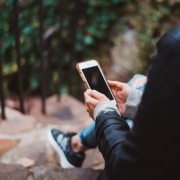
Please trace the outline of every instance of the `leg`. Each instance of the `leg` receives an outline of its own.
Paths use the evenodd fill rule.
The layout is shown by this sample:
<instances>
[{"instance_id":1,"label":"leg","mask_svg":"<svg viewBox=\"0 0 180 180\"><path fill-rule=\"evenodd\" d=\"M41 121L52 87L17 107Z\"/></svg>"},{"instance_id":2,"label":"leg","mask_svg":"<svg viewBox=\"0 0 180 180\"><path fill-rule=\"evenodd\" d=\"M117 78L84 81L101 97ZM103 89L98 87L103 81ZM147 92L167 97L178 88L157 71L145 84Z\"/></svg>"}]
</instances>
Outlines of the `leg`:
<instances>
[{"instance_id":1,"label":"leg","mask_svg":"<svg viewBox=\"0 0 180 180\"><path fill-rule=\"evenodd\" d=\"M92 124L92 125L84 129L78 134L72 137L71 142L71 146L74 152L79 152L86 151L88 149L96 148L97 146L96 140L95 127L95 123Z\"/></svg>"}]
</instances>

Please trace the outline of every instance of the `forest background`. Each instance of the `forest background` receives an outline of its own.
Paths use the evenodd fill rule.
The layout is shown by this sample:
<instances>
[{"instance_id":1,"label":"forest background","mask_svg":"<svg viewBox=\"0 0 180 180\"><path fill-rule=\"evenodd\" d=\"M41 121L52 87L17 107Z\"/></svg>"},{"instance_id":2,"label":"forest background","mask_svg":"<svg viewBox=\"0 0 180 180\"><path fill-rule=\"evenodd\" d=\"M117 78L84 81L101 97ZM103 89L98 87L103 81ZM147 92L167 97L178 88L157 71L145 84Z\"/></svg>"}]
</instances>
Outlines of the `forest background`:
<instances>
[{"instance_id":1,"label":"forest background","mask_svg":"<svg viewBox=\"0 0 180 180\"><path fill-rule=\"evenodd\" d=\"M70 0L66 1L62 0L43 0L43 24L44 32L43 36L44 50L43 54L46 79L47 97L60 90L63 94L70 91L73 96L78 97L78 92L82 91L84 87L75 68L76 63L84 60L95 59L99 61L101 65L107 65L111 59L111 55L109 49L121 43L122 38L127 28L132 29L135 33L134 59L139 60L140 66L127 73L130 76L136 73L141 73L145 74L146 70L150 66L152 57L155 53L155 45L159 38L167 31L180 24L180 0L75 0L77 1ZM42 66L40 58L39 19L38 0L22 0L18 2L20 12L19 17L21 62L23 74L23 89L26 96L36 95L40 93L40 79ZM1 53L3 64L3 68L4 88L6 96L12 95L13 93L18 94L17 78L17 71L18 69L16 61L15 41L14 16L13 0L0 0L0 29ZM62 88L58 89L59 79L59 70L62 78ZM60 46L62 46L61 52L59 53ZM61 68L58 68L60 60Z\"/></svg>"}]
</instances>

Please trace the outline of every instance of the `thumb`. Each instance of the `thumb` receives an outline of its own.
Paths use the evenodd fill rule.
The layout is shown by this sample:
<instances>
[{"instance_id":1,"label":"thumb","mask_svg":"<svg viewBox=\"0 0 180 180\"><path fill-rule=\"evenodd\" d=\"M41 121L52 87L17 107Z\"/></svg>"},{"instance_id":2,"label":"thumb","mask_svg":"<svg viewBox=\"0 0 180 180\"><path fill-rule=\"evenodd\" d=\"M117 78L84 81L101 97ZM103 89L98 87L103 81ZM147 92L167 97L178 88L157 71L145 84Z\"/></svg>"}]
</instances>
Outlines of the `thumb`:
<instances>
[{"instance_id":1,"label":"thumb","mask_svg":"<svg viewBox=\"0 0 180 180\"><path fill-rule=\"evenodd\" d=\"M116 81L109 81L108 79L108 83L111 88L119 88L121 91L124 87L125 83L123 83Z\"/></svg>"},{"instance_id":2,"label":"thumb","mask_svg":"<svg viewBox=\"0 0 180 180\"><path fill-rule=\"evenodd\" d=\"M87 90L88 95L98 100L99 100L103 97L101 96L106 96L104 94L97 92L99 91L93 90Z\"/></svg>"},{"instance_id":3,"label":"thumb","mask_svg":"<svg viewBox=\"0 0 180 180\"><path fill-rule=\"evenodd\" d=\"M85 102L86 102L90 103L89 102L93 103L97 102L97 100L93 98L93 97L88 94L88 89L84 94Z\"/></svg>"}]
</instances>

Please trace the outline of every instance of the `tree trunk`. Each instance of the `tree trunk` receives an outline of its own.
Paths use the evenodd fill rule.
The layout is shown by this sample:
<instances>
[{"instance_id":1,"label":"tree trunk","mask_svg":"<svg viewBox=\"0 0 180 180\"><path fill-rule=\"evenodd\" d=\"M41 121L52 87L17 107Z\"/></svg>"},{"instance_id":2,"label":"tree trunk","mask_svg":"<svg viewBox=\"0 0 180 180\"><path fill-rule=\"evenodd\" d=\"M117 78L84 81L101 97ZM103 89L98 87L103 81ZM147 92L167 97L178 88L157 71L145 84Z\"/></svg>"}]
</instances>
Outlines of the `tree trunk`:
<instances>
[{"instance_id":1,"label":"tree trunk","mask_svg":"<svg viewBox=\"0 0 180 180\"><path fill-rule=\"evenodd\" d=\"M2 67L2 63L1 50L1 40L0 43L0 94L1 104L1 108L2 112L1 110L1 116L4 121L5 119L6 118L4 109L5 105L4 101L5 97L4 99L3 83Z\"/></svg>"},{"instance_id":2,"label":"tree trunk","mask_svg":"<svg viewBox=\"0 0 180 180\"><path fill-rule=\"evenodd\" d=\"M46 75L47 83L47 95L46 93L47 97L50 96L51 92L51 88L52 84L51 82L52 76L51 61L51 55L52 57L51 48L51 37L49 37L49 39L47 41L47 50L48 54L47 59L47 74L46 72L47 76Z\"/></svg>"},{"instance_id":3,"label":"tree trunk","mask_svg":"<svg viewBox=\"0 0 180 180\"><path fill-rule=\"evenodd\" d=\"M59 0L60 4L60 23L59 38L59 52L58 67L59 78L58 81L58 99L56 100L60 101L61 94L62 82L62 66L63 62L62 64L63 60L63 43L62 32L63 28L64 12L64 0Z\"/></svg>"},{"instance_id":4,"label":"tree trunk","mask_svg":"<svg viewBox=\"0 0 180 180\"><path fill-rule=\"evenodd\" d=\"M19 95L20 105L20 109L23 114L25 113L24 109L23 100L23 91L22 76L21 59L20 42L20 36L19 23L18 25L19 21L19 15L18 0L14 0L14 13L15 19L14 23L16 24L14 24L15 30L15 46L17 57L18 74L18 79Z\"/></svg>"},{"instance_id":5,"label":"tree trunk","mask_svg":"<svg viewBox=\"0 0 180 180\"><path fill-rule=\"evenodd\" d=\"M70 58L70 64L69 75L68 73L69 77L69 85L68 83L69 94L72 95L72 85L74 81L74 69L75 63L74 65L75 54L76 38L76 34L78 26L78 21L80 13L79 10L81 6L80 5L80 0L78 0L75 7L72 19L71 21L72 25L72 34L71 32L72 36L72 41L71 45Z\"/></svg>"},{"instance_id":6,"label":"tree trunk","mask_svg":"<svg viewBox=\"0 0 180 180\"><path fill-rule=\"evenodd\" d=\"M40 46L40 53L41 69L41 92L42 108L42 113L44 114L46 113L45 108L45 101L46 95L45 90L46 92L45 78L45 74L44 59L43 54L44 48L43 35L44 31L43 26L43 0L38 0L39 10L39 24L40 22L39 30Z\"/></svg>"}]
</instances>

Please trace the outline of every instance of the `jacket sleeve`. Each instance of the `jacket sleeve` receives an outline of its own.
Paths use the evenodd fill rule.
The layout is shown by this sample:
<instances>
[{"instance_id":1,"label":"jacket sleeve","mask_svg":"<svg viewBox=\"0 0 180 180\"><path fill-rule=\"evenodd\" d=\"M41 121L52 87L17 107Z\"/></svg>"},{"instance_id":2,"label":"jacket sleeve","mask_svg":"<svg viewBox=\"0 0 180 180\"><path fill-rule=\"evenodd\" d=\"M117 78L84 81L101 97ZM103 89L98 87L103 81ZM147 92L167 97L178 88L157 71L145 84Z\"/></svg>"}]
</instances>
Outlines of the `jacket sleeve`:
<instances>
[{"instance_id":1,"label":"jacket sleeve","mask_svg":"<svg viewBox=\"0 0 180 180\"><path fill-rule=\"evenodd\" d=\"M125 107L125 108L123 116L124 117L131 119L134 119L136 114L137 114L138 109L138 105L140 104L143 93L142 91L141 93L141 91L134 88L132 88L126 102Z\"/></svg>"},{"instance_id":2,"label":"jacket sleeve","mask_svg":"<svg viewBox=\"0 0 180 180\"><path fill-rule=\"evenodd\" d=\"M180 85L180 73L180 60L179 62L180 53L179 49L180 47L179 43L170 34L166 34L157 45L158 52L153 61L153 66L149 74L148 81L144 94L134 121L135 121L133 129L130 132L126 123L122 117L115 112L107 112L100 115L96 118L96 137L99 149L103 155L105 162L105 172L110 180L114 180L151 179L160 179L165 174L170 177L173 173L170 169L174 169L173 165L180 161L180 145L179 141L180 137L180 97L179 93Z\"/></svg>"}]
</instances>

